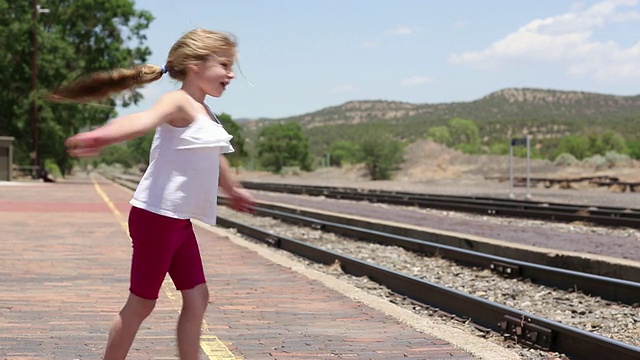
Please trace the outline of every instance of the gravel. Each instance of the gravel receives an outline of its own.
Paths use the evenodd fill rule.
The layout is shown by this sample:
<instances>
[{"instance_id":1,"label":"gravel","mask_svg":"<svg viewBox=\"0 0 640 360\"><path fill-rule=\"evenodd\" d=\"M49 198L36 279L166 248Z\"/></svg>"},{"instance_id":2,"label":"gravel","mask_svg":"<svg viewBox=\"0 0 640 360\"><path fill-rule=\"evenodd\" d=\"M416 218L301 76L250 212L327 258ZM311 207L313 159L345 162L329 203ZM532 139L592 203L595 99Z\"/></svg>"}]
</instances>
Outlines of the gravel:
<instances>
[{"instance_id":1,"label":"gravel","mask_svg":"<svg viewBox=\"0 0 640 360\"><path fill-rule=\"evenodd\" d=\"M344 200L327 199L323 197L315 197L263 192L253 192L259 200L273 201L320 210L331 211L374 219L379 219L423 227L468 234L512 243L571 252L579 252L640 261L640 233L637 229L596 226L579 222L567 223L500 217L412 207L408 207Z\"/></svg>"},{"instance_id":2,"label":"gravel","mask_svg":"<svg viewBox=\"0 0 640 360\"><path fill-rule=\"evenodd\" d=\"M444 259L416 254L397 247L391 247L357 241L310 228L296 226L273 219L237 213L225 208L219 208L219 216L266 229L275 233L305 241L339 253L356 257L382 266L490 300L517 309L636 346L640 346L640 326L639 303L632 306L616 303L585 295L572 289L562 290L540 286L527 281L504 278L485 269L463 267ZM366 291L422 315L457 327L461 327L474 334L487 337L492 341L516 350L523 359L567 359L563 355L524 348L495 334L485 334L468 325L462 324L430 309L395 294L387 289L364 278L359 278L343 274L337 266L325 266L298 259L317 270L337 276ZM551 224L541 221L510 219L492 217L483 220L501 224L507 223L512 226L529 227L542 227L572 234L595 233L610 237L639 240L640 234L637 230L594 227L581 224ZM409 208L418 213L436 213L440 216L477 220L477 215ZM391 212L402 208L377 204L371 206L384 207Z\"/></svg>"}]
</instances>

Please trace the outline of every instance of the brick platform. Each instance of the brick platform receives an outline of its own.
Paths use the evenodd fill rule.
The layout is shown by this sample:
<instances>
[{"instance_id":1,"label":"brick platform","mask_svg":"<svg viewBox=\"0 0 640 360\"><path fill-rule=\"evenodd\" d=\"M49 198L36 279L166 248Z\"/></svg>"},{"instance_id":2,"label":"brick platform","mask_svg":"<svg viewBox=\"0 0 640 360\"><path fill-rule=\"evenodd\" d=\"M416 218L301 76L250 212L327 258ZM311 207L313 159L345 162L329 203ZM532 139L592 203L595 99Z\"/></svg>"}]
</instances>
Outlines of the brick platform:
<instances>
[{"instance_id":1,"label":"brick platform","mask_svg":"<svg viewBox=\"0 0 640 360\"><path fill-rule=\"evenodd\" d=\"M110 323L128 296L128 276L131 246L124 228L129 209L130 191L100 179L76 178L52 184L36 183L0 184L0 322L0 359L100 359ZM470 359L474 357L447 342L418 331L375 309L348 297L229 240L221 230L196 226L212 300L203 323L202 359ZM167 280L153 315L144 322L131 350L129 359L176 359L174 331L180 305L180 295Z\"/></svg>"}]
</instances>

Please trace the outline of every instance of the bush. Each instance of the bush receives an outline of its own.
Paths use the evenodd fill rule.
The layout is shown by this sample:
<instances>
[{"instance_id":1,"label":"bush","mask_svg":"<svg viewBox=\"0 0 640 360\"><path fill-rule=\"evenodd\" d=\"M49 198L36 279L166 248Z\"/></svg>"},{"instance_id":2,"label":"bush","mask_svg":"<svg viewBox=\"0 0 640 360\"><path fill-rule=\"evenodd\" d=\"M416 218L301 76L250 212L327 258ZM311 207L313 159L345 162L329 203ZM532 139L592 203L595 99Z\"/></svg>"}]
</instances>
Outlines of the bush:
<instances>
[{"instance_id":1,"label":"bush","mask_svg":"<svg viewBox=\"0 0 640 360\"><path fill-rule=\"evenodd\" d=\"M597 155L583 159L583 163L590 166L594 167L597 170L609 167L609 163L605 157L601 155L597 154Z\"/></svg>"},{"instance_id":2,"label":"bush","mask_svg":"<svg viewBox=\"0 0 640 360\"><path fill-rule=\"evenodd\" d=\"M391 178L392 174L399 166L403 159L404 149L401 142L384 135L380 135L367 138L360 145L362 159L372 180L387 180Z\"/></svg>"},{"instance_id":3,"label":"bush","mask_svg":"<svg viewBox=\"0 0 640 360\"><path fill-rule=\"evenodd\" d=\"M302 171L301 171L300 167L296 166L286 166L281 169L280 174L284 176L296 176L301 175Z\"/></svg>"},{"instance_id":4,"label":"bush","mask_svg":"<svg viewBox=\"0 0 640 360\"><path fill-rule=\"evenodd\" d=\"M632 163L632 160L629 155L623 154L619 154L618 152L614 151L609 151L605 153L605 159L607 160L609 168L610 167L621 166L628 165Z\"/></svg>"},{"instance_id":5,"label":"bush","mask_svg":"<svg viewBox=\"0 0 640 360\"><path fill-rule=\"evenodd\" d=\"M579 162L577 158L573 155L569 153L562 153L556 157L554 161L554 164L558 166L567 166L579 164Z\"/></svg>"},{"instance_id":6,"label":"bush","mask_svg":"<svg viewBox=\"0 0 640 360\"><path fill-rule=\"evenodd\" d=\"M259 134L257 145L258 159L261 165L275 173L280 173L283 167L293 166L297 166L304 171L310 171L312 167L309 150L308 139L303 133L299 123L290 122L286 123L268 126L262 129Z\"/></svg>"},{"instance_id":7,"label":"bush","mask_svg":"<svg viewBox=\"0 0 640 360\"><path fill-rule=\"evenodd\" d=\"M44 169L51 175L56 178L62 178L62 173L59 167L53 160L47 159L44 163Z\"/></svg>"},{"instance_id":8,"label":"bush","mask_svg":"<svg viewBox=\"0 0 640 360\"><path fill-rule=\"evenodd\" d=\"M331 144L330 151L330 165L339 167L345 164L353 164L357 162L357 158L359 151L358 145L352 142L346 141L338 141Z\"/></svg>"}]
</instances>

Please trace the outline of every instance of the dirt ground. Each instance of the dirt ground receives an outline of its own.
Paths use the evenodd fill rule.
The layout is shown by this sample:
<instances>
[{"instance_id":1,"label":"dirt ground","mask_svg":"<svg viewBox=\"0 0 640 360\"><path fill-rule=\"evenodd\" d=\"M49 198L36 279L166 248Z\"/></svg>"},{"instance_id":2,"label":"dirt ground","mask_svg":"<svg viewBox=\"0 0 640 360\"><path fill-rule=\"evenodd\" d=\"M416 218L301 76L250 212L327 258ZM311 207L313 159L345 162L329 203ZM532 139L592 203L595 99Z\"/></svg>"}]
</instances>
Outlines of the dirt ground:
<instances>
[{"instance_id":1,"label":"dirt ground","mask_svg":"<svg viewBox=\"0 0 640 360\"><path fill-rule=\"evenodd\" d=\"M437 178L446 178L453 179L474 177L483 179L487 177L509 176L509 156L487 155L467 155L430 141L419 141L409 146L402 169L396 176L396 180L415 181ZM548 160L530 160L530 171L531 177L568 178L576 177L605 175L618 177L623 181L640 181L638 170L640 166L640 162L630 162L627 166L602 169L596 169L592 166L559 166ZM527 169L527 159L513 157L513 168L514 176L525 176Z\"/></svg>"},{"instance_id":2,"label":"dirt ground","mask_svg":"<svg viewBox=\"0 0 640 360\"><path fill-rule=\"evenodd\" d=\"M391 181L370 181L363 166L356 166L321 168L309 173L302 172L279 175L263 172L240 172L237 176L243 181L286 182L313 185L343 186L419 192L423 193L528 198L533 200L576 203L581 204L631 207L635 208L640 207L640 193L624 191L619 188L597 187L583 183L573 183L568 189L555 185L548 188L540 184L536 185L530 184L529 188L516 182L511 186L509 180L509 156L485 155L467 155L430 141L418 141L407 148L404 162ZM601 176L619 177L620 181L631 182L640 181L640 163L632 162L623 167L597 169L591 166L557 166L549 160L531 160L529 173L531 178L551 178L556 179ZM527 179L527 159L513 158L513 176Z\"/></svg>"}]
</instances>

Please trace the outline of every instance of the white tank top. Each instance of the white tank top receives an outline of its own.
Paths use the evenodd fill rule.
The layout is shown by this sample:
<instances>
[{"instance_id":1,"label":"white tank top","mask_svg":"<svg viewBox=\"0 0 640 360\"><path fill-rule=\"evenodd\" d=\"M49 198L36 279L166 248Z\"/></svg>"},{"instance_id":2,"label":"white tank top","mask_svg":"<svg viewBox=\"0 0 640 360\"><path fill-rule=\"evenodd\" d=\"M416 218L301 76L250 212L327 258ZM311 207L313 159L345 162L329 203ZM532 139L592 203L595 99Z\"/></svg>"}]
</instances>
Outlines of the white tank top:
<instances>
[{"instance_id":1,"label":"white tank top","mask_svg":"<svg viewBox=\"0 0 640 360\"><path fill-rule=\"evenodd\" d=\"M235 151L230 143L231 137L222 126L205 115L199 115L189 126L178 128L165 123L156 128L150 152L150 162L130 202L131 205L165 216L182 219L196 219L209 224L215 224L216 218L218 185L220 154Z\"/></svg>"}]
</instances>

